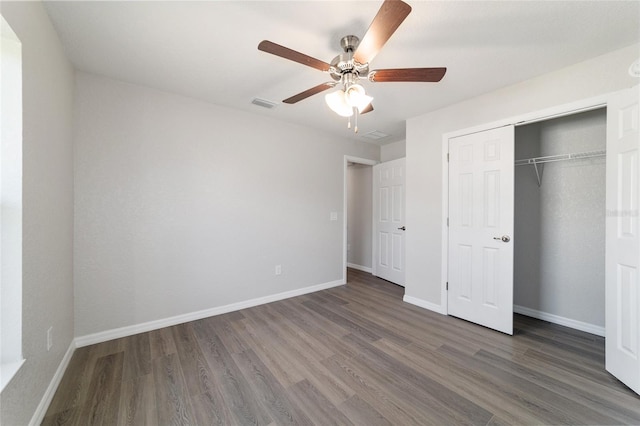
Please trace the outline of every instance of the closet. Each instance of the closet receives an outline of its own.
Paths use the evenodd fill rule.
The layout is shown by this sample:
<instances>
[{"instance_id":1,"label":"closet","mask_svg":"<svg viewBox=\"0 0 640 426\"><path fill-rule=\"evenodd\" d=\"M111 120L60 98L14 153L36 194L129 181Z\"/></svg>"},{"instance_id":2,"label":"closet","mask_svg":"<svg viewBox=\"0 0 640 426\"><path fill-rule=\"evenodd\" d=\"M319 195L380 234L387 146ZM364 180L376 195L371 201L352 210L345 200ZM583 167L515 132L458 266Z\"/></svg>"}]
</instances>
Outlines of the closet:
<instances>
[{"instance_id":1,"label":"closet","mask_svg":"<svg viewBox=\"0 0 640 426\"><path fill-rule=\"evenodd\" d=\"M515 127L515 212L514 235L514 312L535 317L604 336L605 316L605 258L606 108L576 114Z\"/></svg>"}]
</instances>

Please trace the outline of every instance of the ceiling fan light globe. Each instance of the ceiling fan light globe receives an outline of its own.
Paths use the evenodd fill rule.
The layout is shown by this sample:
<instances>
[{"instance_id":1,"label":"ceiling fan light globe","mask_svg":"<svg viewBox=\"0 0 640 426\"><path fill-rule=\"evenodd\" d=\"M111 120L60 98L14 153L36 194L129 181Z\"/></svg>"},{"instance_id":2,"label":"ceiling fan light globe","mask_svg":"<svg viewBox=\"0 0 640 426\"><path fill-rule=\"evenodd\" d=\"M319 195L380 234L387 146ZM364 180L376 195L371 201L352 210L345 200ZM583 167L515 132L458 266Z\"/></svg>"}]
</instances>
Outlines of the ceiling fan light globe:
<instances>
[{"instance_id":1,"label":"ceiling fan light globe","mask_svg":"<svg viewBox=\"0 0 640 426\"><path fill-rule=\"evenodd\" d=\"M360 96L356 105L354 106L357 108L359 113L363 113L362 112L365 108L369 106L373 99L373 97L367 95L363 95L361 96Z\"/></svg>"},{"instance_id":2,"label":"ceiling fan light globe","mask_svg":"<svg viewBox=\"0 0 640 426\"><path fill-rule=\"evenodd\" d=\"M338 90L325 95L325 101L331 110L337 114L344 117L349 117L353 115L353 107L348 104L345 96L345 92Z\"/></svg>"},{"instance_id":3,"label":"ceiling fan light globe","mask_svg":"<svg viewBox=\"0 0 640 426\"><path fill-rule=\"evenodd\" d=\"M371 96L366 95L365 90L360 84L354 84L349 86L345 93L346 103L352 107L357 108L359 113L360 113L370 104L373 99Z\"/></svg>"},{"instance_id":4,"label":"ceiling fan light globe","mask_svg":"<svg viewBox=\"0 0 640 426\"><path fill-rule=\"evenodd\" d=\"M346 88L345 93L346 102L352 107L356 107L358 101L361 96L365 95L365 90L361 85L357 84L352 84Z\"/></svg>"}]
</instances>

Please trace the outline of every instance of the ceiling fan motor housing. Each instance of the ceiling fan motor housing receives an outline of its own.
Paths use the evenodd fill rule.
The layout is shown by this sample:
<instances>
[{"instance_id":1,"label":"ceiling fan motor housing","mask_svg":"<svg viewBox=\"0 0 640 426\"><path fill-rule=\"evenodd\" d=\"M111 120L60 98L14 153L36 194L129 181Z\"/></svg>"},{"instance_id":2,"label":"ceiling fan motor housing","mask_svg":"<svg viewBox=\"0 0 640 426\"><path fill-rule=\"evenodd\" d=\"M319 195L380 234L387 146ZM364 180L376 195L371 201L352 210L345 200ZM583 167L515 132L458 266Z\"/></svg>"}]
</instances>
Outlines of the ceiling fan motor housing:
<instances>
[{"instance_id":1,"label":"ceiling fan motor housing","mask_svg":"<svg viewBox=\"0 0 640 426\"><path fill-rule=\"evenodd\" d=\"M353 53L357 47L360 41L358 37L354 35L347 35L341 39L340 44L345 53L337 56L332 60L329 73L335 81L341 81L343 77L349 75L354 76L353 80L357 81L360 75L366 75L369 70L368 64L360 64L354 61L353 57Z\"/></svg>"}]
</instances>

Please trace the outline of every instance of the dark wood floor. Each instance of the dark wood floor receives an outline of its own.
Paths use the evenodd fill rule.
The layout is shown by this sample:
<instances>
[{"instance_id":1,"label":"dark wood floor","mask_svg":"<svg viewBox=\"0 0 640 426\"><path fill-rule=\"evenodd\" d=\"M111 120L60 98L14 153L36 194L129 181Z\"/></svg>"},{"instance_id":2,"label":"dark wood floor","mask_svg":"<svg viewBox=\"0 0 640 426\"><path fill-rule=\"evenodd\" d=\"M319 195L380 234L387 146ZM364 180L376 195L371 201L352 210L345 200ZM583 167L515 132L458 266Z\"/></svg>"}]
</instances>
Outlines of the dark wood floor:
<instances>
[{"instance_id":1,"label":"dark wood floor","mask_svg":"<svg viewBox=\"0 0 640 426\"><path fill-rule=\"evenodd\" d=\"M439 315L402 302L403 289L359 271L349 270L348 285L232 313L77 349L45 417L44 424L99 425L273 424L438 425L463 424L491 425L514 424L640 424L640 398L604 370L604 340L600 337L517 315L513 338L451 317Z\"/></svg>"}]
</instances>

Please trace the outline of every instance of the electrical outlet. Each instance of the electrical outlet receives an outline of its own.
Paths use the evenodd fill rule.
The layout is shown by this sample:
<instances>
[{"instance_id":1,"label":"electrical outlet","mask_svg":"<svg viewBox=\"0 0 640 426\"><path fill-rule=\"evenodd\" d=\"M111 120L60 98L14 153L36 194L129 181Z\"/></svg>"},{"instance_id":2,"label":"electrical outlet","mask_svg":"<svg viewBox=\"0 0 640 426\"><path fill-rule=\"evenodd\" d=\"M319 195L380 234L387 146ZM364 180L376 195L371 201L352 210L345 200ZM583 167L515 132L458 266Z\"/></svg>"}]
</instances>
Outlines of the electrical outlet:
<instances>
[{"instance_id":1,"label":"electrical outlet","mask_svg":"<svg viewBox=\"0 0 640 426\"><path fill-rule=\"evenodd\" d=\"M52 327L48 327L50 328L47 331L47 351L49 351L53 345L53 338Z\"/></svg>"},{"instance_id":2,"label":"electrical outlet","mask_svg":"<svg viewBox=\"0 0 640 426\"><path fill-rule=\"evenodd\" d=\"M275 268L275 275L281 275L282 273L282 269L281 265L276 265Z\"/></svg>"}]
</instances>

